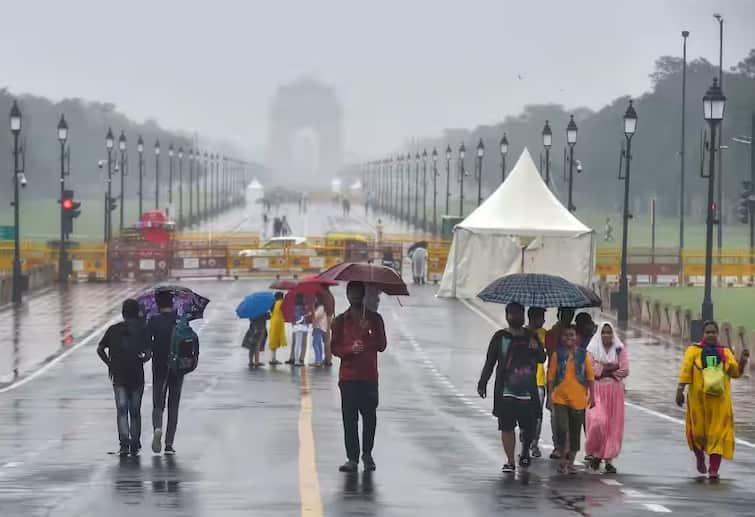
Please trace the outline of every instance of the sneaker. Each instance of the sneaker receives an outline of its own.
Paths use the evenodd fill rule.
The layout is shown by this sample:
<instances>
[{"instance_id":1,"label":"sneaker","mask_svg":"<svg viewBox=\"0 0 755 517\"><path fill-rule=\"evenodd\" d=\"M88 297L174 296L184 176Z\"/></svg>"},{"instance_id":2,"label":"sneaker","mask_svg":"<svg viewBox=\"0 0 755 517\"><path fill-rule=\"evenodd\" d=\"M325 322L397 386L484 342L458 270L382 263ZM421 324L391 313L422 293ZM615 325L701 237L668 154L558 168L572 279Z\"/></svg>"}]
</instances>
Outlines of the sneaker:
<instances>
[{"instance_id":1,"label":"sneaker","mask_svg":"<svg viewBox=\"0 0 755 517\"><path fill-rule=\"evenodd\" d=\"M289 364L290 365L294 364L294 361L290 359L285 361L285 364Z\"/></svg>"},{"instance_id":2,"label":"sneaker","mask_svg":"<svg viewBox=\"0 0 755 517\"><path fill-rule=\"evenodd\" d=\"M269 364L274 366L276 365L280 365L281 363L280 361L276 360L271 360L269 363Z\"/></svg>"},{"instance_id":3,"label":"sneaker","mask_svg":"<svg viewBox=\"0 0 755 517\"><path fill-rule=\"evenodd\" d=\"M122 457L127 457L129 454L129 446L124 444L125 445L121 445L119 451L119 456Z\"/></svg>"},{"instance_id":4,"label":"sneaker","mask_svg":"<svg viewBox=\"0 0 755 517\"><path fill-rule=\"evenodd\" d=\"M507 474L511 474L515 473L515 465L511 464L504 464L502 468L502 473Z\"/></svg>"},{"instance_id":5,"label":"sneaker","mask_svg":"<svg viewBox=\"0 0 755 517\"><path fill-rule=\"evenodd\" d=\"M365 471L368 471L372 472L376 470L376 465L374 460L371 455L363 455L362 458L363 463Z\"/></svg>"},{"instance_id":6,"label":"sneaker","mask_svg":"<svg viewBox=\"0 0 755 517\"><path fill-rule=\"evenodd\" d=\"M298 367L302 367L304 366L304 362L300 361L296 361L298 362L294 363L294 366Z\"/></svg>"},{"instance_id":7,"label":"sneaker","mask_svg":"<svg viewBox=\"0 0 755 517\"><path fill-rule=\"evenodd\" d=\"M134 457L138 457L140 453L140 448L142 447L131 447L130 452L131 456Z\"/></svg>"},{"instance_id":8,"label":"sneaker","mask_svg":"<svg viewBox=\"0 0 755 517\"><path fill-rule=\"evenodd\" d=\"M529 456L521 455L519 461L519 466L522 468L528 468L531 464L531 460Z\"/></svg>"},{"instance_id":9,"label":"sneaker","mask_svg":"<svg viewBox=\"0 0 755 517\"><path fill-rule=\"evenodd\" d=\"M161 429L155 429L153 434L152 447L152 451L155 453L160 453L162 447L161 444L162 433Z\"/></svg>"},{"instance_id":10,"label":"sneaker","mask_svg":"<svg viewBox=\"0 0 755 517\"><path fill-rule=\"evenodd\" d=\"M534 458L540 458L542 457L542 453L538 446L534 444L531 448L531 456Z\"/></svg>"},{"instance_id":11,"label":"sneaker","mask_svg":"<svg viewBox=\"0 0 755 517\"><path fill-rule=\"evenodd\" d=\"M345 472L350 473L357 472L358 468L358 464L357 462L352 460L349 460L339 467L339 471L341 472Z\"/></svg>"},{"instance_id":12,"label":"sneaker","mask_svg":"<svg viewBox=\"0 0 755 517\"><path fill-rule=\"evenodd\" d=\"M170 456L174 455L177 453L176 452L172 446L173 445L168 445L166 444L164 452L165 455Z\"/></svg>"}]
</instances>

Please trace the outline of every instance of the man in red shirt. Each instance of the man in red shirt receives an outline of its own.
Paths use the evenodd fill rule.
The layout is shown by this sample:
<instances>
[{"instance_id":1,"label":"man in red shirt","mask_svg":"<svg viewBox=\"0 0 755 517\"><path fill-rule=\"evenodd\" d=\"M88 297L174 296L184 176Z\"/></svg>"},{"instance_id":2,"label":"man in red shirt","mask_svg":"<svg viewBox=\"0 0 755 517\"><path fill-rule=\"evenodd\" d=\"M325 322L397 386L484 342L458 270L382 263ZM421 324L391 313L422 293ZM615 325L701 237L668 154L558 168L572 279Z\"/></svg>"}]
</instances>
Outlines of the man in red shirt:
<instances>
[{"instance_id":1,"label":"man in red shirt","mask_svg":"<svg viewBox=\"0 0 755 517\"><path fill-rule=\"evenodd\" d=\"M360 445L358 433L358 420L361 413L363 423L362 458L365 470L374 471L376 466L372 456L376 426L376 410L378 406L378 352L383 352L386 348L386 339L383 320L379 314L364 308L365 286L362 282L351 281L347 286L347 298L350 304L349 309L335 318L332 325L332 354L340 358L339 386L341 393L343 421L347 462L338 469L342 472L356 472L358 468Z\"/></svg>"}]
</instances>

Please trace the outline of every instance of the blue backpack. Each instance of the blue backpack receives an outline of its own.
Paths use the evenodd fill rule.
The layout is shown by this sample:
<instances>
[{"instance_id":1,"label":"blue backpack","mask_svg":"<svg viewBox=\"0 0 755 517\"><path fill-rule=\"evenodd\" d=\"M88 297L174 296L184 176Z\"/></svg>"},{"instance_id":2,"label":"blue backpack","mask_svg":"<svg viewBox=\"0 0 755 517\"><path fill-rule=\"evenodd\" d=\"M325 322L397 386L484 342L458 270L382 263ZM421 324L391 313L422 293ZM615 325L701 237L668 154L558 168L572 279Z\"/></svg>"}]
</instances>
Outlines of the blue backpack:
<instances>
[{"instance_id":1,"label":"blue backpack","mask_svg":"<svg viewBox=\"0 0 755 517\"><path fill-rule=\"evenodd\" d=\"M183 315L177 322L172 332L170 353L168 363L170 369L180 374L186 374L192 372L198 366L199 352L199 341L198 336L189 324L187 315Z\"/></svg>"}]
</instances>

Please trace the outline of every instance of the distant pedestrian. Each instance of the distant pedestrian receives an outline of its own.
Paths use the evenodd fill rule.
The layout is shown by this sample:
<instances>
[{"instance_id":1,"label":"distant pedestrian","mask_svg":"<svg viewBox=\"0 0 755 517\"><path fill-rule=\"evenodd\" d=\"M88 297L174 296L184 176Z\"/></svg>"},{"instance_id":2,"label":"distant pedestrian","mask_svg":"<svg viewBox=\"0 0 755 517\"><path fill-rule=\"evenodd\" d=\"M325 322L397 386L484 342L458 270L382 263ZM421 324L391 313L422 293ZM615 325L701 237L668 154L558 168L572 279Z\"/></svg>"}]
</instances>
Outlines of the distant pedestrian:
<instances>
[{"instance_id":1,"label":"distant pedestrian","mask_svg":"<svg viewBox=\"0 0 755 517\"><path fill-rule=\"evenodd\" d=\"M283 292L275 292L275 300L271 312L269 339L269 346L271 353L270 365L277 365L282 364L277 359L276 355L279 348L287 346L287 342L285 330L285 322L281 306L282 306Z\"/></svg>"},{"instance_id":2,"label":"distant pedestrian","mask_svg":"<svg viewBox=\"0 0 755 517\"><path fill-rule=\"evenodd\" d=\"M506 460L501 470L505 473L514 473L516 441L515 428L519 427L522 439L519 467L526 468L530 466L530 450L540 407L536 381L537 365L545 360L545 354L533 333L524 326L524 307L517 303L509 303L506 307L506 317L509 327L498 331L491 337L485 361L476 390L481 398L486 398L488 382L495 368L496 375L494 384L493 413L497 418Z\"/></svg>"},{"instance_id":3,"label":"distant pedestrian","mask_svg":"<svg viewBox=\"0 0 755 517\"><path fill-rule=\"evenodd\" d=\"M605 461L605 472L612 474L617 473L613 461L620 453L623 439L624 425L624 379L629 375L629 357L625 346L616 334L612 325L607 322L600 324L600 332L594 335L587 347L587 351L592 361L595 379L594 390L594 407L586 412L587 429L585 445L586 452L591 459L587 467L598 470L602 461Z\"/></svg>"},{"instance_id":4,"label":"distant pedestrian","mask_svg":"<svg viewBox=\"0 0 755 517\"><path fill-rule=\"evenodd\" d=\"M573 308L558 308L557 315L558 321L546 332L545 347L549 362L552 355L561 345L561 333L563 328L571 325L575 312ZM556 444L555 423L555 414L550 403L550 392L546 383L546 406L549 410L552 435L552 443ZM561 454L555 447L550 456L550 459L561 459Z\"/></svg>"},{"instance_id":5,"label":"distant pedestrian","mask_svg":"<svg viewBox=\"0 0 755 517\"><path fill-rule=\"evenodd\" d=\"M575 328L571 325L562 327L561 333L562 346L557 348L549 360L548 379L550 398L554 415L556 440L554 445L559 454L561 461L558 469L559 473L576 474L574 459L581 446L581 435L585 419L585 410L594 405L593 390L594 375L591 360L584 349L577 347L577 337Z\"/></svg>"},{"instance_id":6,"label":"distant pedestrian","mask_svg":"<svg viewBox=\"0 0 755 517\"><path fill-rule=\"evenodd\" d=\"M376 235L376 239L377 245L379 248L383 240L384 228L384 226L381 219L378 219L375 227Z\"/></svg>"},{"instance_id":7,"label":"distant pedestrian","mask_svg":"<svg viewBox=\"0 0 755 517\"><path fill-rule=\"evenodd\" d=\"M303 366L306 353L306 338L309 330L308 323L311 316L306 309L304 295L298 292L295 297L294 308L294 319L292 327L293 333L292 361L295 366Z\"/></svg>"},{"instance_id":8,"label":"distant pedestrian","mask_svg":"<svg viewBox=\"0 0 755 517\"><path fill-rule=\"evenodd\" d=\"M105 333L97 348L97 354L108 367L110 379L112 380L117 414L117 427L120 446L119 455L122 457L128 455L137 456L141 448L141 405L144 388L144 378L143 363L150 359L151 354L148 336L144 321L140 318L138 301L128 298L122 305L123 321L110 326Z\"/></svg>"},{"instance_id":9,"label":"distant pedestrian","mask_svg":"<svg viewBox=\"0 0 755 517\"><path fill-rule=\"evenodd\" d=\"M356 472L358 468L360 445L358 430L358 420L361 413L363 423L362 458L365 470L374 471L377 467L372 456L377 420L376 412L379 400L378 383L378 353L384 351L387 345L383 319L378 313L367 310L363 304L365 293L365 284L352 281L347 284L347 298L350 304L349 309L335 318L332 325L332 346L333 354L341 359L339 376L345 443L348 461L338 469L343 472Z\"/></svg>"},{"instance_id":10,"label":"distant pedestrian","mask_svg":"<svg viewBox=\"0 0 755 517\"><path fill-rule=\"evenodd\" d=\"M539 417L536 423L535 429L530 448L532 457L536 458L540 458L542 454L539 445L541 433L543 417L543 408L546 396L546 386L545 363L537 362L536 380L538 396L539 410ZM545 309L540 307L529 307L527 312L528 322L527 328L534 334L537 339L540 346L544 351L545 335L545 330L543 327L545 320Z\"/></svg>"},{"instance_id":11,"label":"distant pedestrian","mask_svg":"<svg viewBox=\"0 0 755 517\"><path fill-rule=\"evenodd\" d=\"M425 282L426 269L428 253L426 248L422 247L417 247L413 252L411 257L412 263L413 280L415 284L424 284Z\"/></svg>"},{"instance_id":12,"label":"distant pedestrian","mask_svg":"<svg viewBox=\"0 0 755 517\"><path fill-rule=\"evenodd\" d=\"M281 230L282 226L280 218L276 217L275 217L273 221L273 233L274 237L278 237L281 236Z\"/></svg>"},{"instance_id":13,"label":"distant pedestrian","mask_svg":"<svg viewBox=\"0 0 755 517\"><path fill-rule=\"evenodd\" d=\"M268 334L266 324L268 319L270 319L270 312L265 313L265 314L250 320L250 325L243 339L242 346L248 350L249 356L249 368L260 367L263 363L260 362L260 354L264 349Z\"/></svg>"},{"instance_id":14,"label":"distant pedestrian","mask_svg":"<svg viewBox=\"0 0 755 517\"><path fill-rule=\"evenodd\" d=\"M324 356L324 346L327 335L330 329L330 317L327 313L325 308L323 295L319 294L316 296L315 309L313 319L312 340L315 357L313 366L323 366Z\"/></svg>"},{"instance_id":15,"label":"distant pedestrian","mask_svg":"<svg viewBox=\"0 0 755 517\"><path fill-rule=\"evenodd\" d=\"M738 378L743 374L749 358L749 351L744 349L738 362L731 349L722 345L719 341L719 327L715 321L705 321L703 328L703 338L701 342L690 345L685 352L679 376L679 382L676 398L677 406L682 407L685 401L684 389L689 386L686 414L686 435L688 445L695 455L698 473L706 474L705 454L709 454L709 478L718 479L722 458L733 459L735 434L730 382L730 378Z\"/></svg>"},{"instance_id":16,"label":"distant pedestrian","mask_svg":"<svg viewBox=\"0 0 755 517\"><path fill-rule=\"evenodd\" d=\"M153 433L152 450L156 453L161 452L162 444L162 421L167 399L167 421L164 454L171 455L176 453L173 447L177 427L180 399L185 374L169 367L173 335L178 317L173 308L173 294L167 290L158 290L155 295L158 310L158 314L150 318L147 325L152 343L153 401L153 410L152 415Z\"/></svg>"},{"instance_id":17,"label":"distant pedestrian","mask_svg":"<svg viewBox=\"0 0 755 517\"><path fill-rule=\"evenodd\" d=\"M590 314L586 312L580 312L575 319L575 326L577 334L577 346L581 348L586 348L596 331L596 326Z\"/></svg>"},{"instance_id":18,"label":"distant pedestrian","mask_svg":"<svg viewBox=\"0 0 755 517\"><path fill-rule=\"evenodd\" d=\"M285 237L291 235L292 231L290 226L285 215L283 215L281 219L281 227L280 234Z\"/></svg>"},{"instance_id":19,"label":"distant pedestrian","mask_svg":"<svg viewBox=\"0 0 755 517\"><path fill-rule=\"evenodd\" d=\"M604 239L605 242L613 242L614 240L614 229L611 223L611 218L607 217L605 222Z\"/></svg>"}]
</instances>

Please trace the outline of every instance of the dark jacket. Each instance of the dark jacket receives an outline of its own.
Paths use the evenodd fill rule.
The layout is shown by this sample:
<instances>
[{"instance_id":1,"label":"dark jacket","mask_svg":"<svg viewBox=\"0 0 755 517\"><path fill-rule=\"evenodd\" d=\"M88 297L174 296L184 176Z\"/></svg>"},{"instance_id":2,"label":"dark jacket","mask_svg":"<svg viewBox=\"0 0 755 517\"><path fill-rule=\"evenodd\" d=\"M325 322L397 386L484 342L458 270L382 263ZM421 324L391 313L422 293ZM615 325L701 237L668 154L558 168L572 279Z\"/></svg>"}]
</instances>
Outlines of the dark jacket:
<instances>
[{"instance_id":1,"label":"dark jacket","mask_svg":"<svg viewBox=\"0 0 755 517\"><path fill-rule=\"evenodd\" d=\"M540 345L537 350L520 350L518 354L525 354L518 357L511 357L512 347L504 357L501 345L502 337L506 335L511 335L507 330L503 329L496 332L490 340L486 358L478 384L478 390L486 387L495 367L496 375L494 384L493 415L500 417L503 398L503 391L508 370L506 366L513 361L520 364L524 362L531 363L534 373L538 364L545 362L546 356L545 352ZM533 405L537 407L539 412L540 406L536 383L533 376L533 392L531 393ZM537 341L536 337L529 329L525 329L525 340L533 339Z\"/></svg>"},{"instance_id":2,"label":"dark jacket","mask_svg":"<svg viewBox=\"0 0 755 517\"><path fill-rule=\"evenodd\" d=\"M164 372L168 370L168 361L170 353L172 334L178 318L176 312L162 312L149 319L147 326L150 340L153 359L152 364L153 371Z\"/></svg>"},{"instance_id":3,"label":"dark jacket","mask_svg":"<svg viewBox=\"0 0 755 517\"><path fill-rule=\"evenodd\" d=\"M105 333L97 348L98 356L108 365L113 384L133 388L144 384L144 376L143 365L150 357L150 345L149 338L144 321L137 319L131 319L111 325Z\"/></svg>"}]
</instances>

